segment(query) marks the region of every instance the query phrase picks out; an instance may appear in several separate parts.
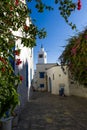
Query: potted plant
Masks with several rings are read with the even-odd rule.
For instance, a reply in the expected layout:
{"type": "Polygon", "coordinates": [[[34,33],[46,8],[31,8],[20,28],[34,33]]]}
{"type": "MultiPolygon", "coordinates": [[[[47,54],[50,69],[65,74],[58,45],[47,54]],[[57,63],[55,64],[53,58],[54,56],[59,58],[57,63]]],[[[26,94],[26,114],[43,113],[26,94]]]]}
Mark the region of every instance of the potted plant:
{"type": "Polygon", "coordinates": [[[2,123],[2,130],[11,130],[12,120],[13,117],[12,116],[13,113],[15,108],[19,103],[19,96],[17,92],[17,90],[18,82],[20,81],[20,77],[13,75],[12,70],[13,69],[10,69],[9,76],[6,76],[6,73],[5,75],[2,73],[1,72],[0,79],[1,81],[2,77],[3,74],[3,80],[2,82],[0,81],[0,86],[1,86],[0,89],[0,119],[2,123]]]}

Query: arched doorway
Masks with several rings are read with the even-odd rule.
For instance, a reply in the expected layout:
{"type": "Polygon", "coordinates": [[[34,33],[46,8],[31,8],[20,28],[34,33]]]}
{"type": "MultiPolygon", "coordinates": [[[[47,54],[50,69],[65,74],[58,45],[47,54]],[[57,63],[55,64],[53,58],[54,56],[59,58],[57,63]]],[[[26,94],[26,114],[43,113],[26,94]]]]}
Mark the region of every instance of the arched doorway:
{"type": "Polygon", "coordinates": [[[51,94],[52,90],[52,84],[50,76],[49,78],[49,91],[51,94]]]}

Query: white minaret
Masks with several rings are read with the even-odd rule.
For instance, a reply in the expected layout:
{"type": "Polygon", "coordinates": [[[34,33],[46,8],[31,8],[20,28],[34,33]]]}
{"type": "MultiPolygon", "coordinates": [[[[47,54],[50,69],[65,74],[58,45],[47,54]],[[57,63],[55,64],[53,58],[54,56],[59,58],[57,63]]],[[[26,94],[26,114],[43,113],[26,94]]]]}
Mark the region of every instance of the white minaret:
{"type": "Polygon", "coordinates": [[[38,63],[45,64],[47,63],[47,54],[44,50],[43,46],[41,44],[41,48],[39,52],[38,53],[38,63]]]}

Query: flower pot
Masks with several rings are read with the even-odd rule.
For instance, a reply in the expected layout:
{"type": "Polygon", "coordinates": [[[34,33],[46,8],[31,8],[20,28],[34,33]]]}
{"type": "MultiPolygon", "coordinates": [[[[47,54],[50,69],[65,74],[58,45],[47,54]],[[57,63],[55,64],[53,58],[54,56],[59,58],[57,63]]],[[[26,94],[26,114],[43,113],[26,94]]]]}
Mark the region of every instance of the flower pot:
{"type": "Polygon", "coordinates": [[[7,117],[9,118],[5,118],[1,119],[2,125],[2,130],[11,130],[12,128],[12,121],[13,117],[7,117]]]}
{"type": "Polygon", "coordinates": [[[17,115],[13,117],[12,123],[12,127],[16,127],[18,124],[19,116],[17,115]]]}

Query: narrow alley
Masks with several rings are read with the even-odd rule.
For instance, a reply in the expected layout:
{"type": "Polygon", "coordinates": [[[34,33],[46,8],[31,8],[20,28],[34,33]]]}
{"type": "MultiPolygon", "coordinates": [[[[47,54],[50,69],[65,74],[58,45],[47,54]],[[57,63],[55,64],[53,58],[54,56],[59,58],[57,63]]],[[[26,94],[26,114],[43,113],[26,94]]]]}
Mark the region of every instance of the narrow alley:
{"type": "Polygon", "coordinates": [[[69,96],[71,97],[61,97],[57,95],[53,95],[47,92],[33,92],[32,96],[29,101],[26,105],[24,109],[22,111],[19,120],[18,126],[13,128],[13,130],[87,130],[87,99],[79,97],[69,96]]]}

